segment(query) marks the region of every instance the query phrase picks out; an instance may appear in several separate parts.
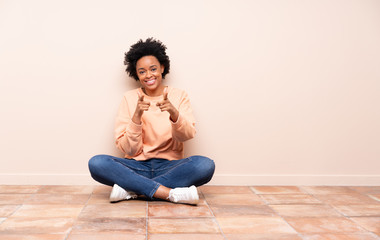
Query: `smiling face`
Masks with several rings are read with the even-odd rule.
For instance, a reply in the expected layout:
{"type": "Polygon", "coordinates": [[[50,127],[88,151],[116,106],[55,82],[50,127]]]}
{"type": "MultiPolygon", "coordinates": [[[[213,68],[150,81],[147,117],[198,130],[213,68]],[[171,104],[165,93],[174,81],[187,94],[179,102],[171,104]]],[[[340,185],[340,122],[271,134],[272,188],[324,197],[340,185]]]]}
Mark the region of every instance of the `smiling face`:
{"type": "Polygon", "coordinates": [[[146,94],[150,96],[158,96],[162,94],[164,87],[162,84],[162,75],[164,68],[159,62],[156,57],[152,56],[144,56],[137,61],[136,66],[136,72],[143,89],[144,89],[146,94]]]}

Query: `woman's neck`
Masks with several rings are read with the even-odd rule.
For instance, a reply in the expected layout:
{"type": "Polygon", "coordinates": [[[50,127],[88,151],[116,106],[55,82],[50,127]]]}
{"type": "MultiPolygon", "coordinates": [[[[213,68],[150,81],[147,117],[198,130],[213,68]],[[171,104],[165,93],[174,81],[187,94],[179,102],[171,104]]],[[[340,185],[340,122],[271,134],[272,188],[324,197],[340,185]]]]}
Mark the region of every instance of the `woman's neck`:
{"type": "Polygon", "coordinates": [[[145,88],[142,88],[142,90],[145,94],[149,96],[154,97],[158,96],[163,95],[163,93],[165,86],[161,85],[161,86],[152,91],[149,90],[145,88]]]}

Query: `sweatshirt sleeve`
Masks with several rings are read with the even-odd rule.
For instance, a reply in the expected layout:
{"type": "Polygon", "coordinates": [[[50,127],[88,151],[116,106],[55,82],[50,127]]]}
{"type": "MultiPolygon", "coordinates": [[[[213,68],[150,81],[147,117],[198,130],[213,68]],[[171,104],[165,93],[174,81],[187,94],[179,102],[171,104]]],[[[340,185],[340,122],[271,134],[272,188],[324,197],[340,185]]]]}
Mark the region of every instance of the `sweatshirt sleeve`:
{"type": "Polygon", "coordinates": [[[178,141],[183,142],[190,139],[194,137],[196,132],[195,125],[195,120],[193,114],[192,109],[188,95],[184,92],[181,97],[181,98],[178,110],[179,112],[179,116],[176,122],[171,122],[172,126],[172,135],[174,139],[178,141]]]}
{"type": "MultiPolygon", "coordinates": [[[[134,113],[134,109],[132,109],[128,103],[126,95],[124,96],[122,101],[119,107],[118,113],[116,118],[115,129],[115,133],[116,145],[118,149],[119,149],[127,155],[132,158],[138,155],[142,152],[143,147],[142,138],[142,125],[137,125],[131,120],[134,113]]],[[[137,103],[137,97],[136,100],[137,103]]]]}

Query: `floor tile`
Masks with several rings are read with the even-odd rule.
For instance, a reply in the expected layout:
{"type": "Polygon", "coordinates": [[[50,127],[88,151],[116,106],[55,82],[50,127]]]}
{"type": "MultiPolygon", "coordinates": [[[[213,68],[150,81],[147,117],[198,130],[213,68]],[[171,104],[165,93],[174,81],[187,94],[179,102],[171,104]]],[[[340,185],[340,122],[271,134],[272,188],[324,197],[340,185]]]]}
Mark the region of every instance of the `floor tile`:
{"type": "Polygon", "coordinates": [[[79,214],[79,219],[85,219],[106,218],[126,218],[130,217],[135,218],[146,218],[146,203],[133,201],[135,202],[128,201],[130,202],[122,202],[115,204],[102,204],[88,205],[84,207],[83,211],[79,214]]]}
{"type": "Polygon", "coordinates": [[[0,218],[8,217],[12,214],[19,208],[20,208],[21,205],[0,205],[0,218]]]}
{"type": "Polygon", "coordinates": [[[374,233],[375,233],[380,236],[380,217],[352,217],[354,218],[349,218],[353,221],[365,229],[374,233]]]}
{"type": "Polygon", "coordinates": [[[251,193],[253,194],[204,194],[206,200],[209,205],[260,205],[264,204],[264,203],[261,198],[257,196],[258,195],[251,193]]]}
{"type": "Polygon", "coordinates": [[[269,216],[276,216],[276,213],[269,207],[265,205],[212,205],[211,207],[212,211],[216,217],[240,217],[245,216],[243,217],[254,216],[260,216],[264,215],[269,216]]]}
{"type": "Polygon", "coordinates": [[[67,234],[71,228],[73,224],[74,220],[73,218],[7,218],[0,226],[0,231],[4,234],[67,234]]]}
{"type": "MultiPolygon", "coordinates": [[[[91,195],[87,203],[88,204],[110,204],[109,198],[110,194],[111,193],[105,193],[99,192],[91,195]]],[[[141,197],[136,198],[138,199],[119,201],[121,202],[113,203],[114,204],[124,203],[129,202],[139,202],[143,204],[145,204],[149,201],[146,201],[148,200],[141,197]]],[[[201,199],[200,201],[202,201],[201,199]]]]}
{"type": "Polygon", "coordinates": [[[89,199],[87,203],[88,204],[110,204],[109,198],[109,194],[103,194],[99,193],[97,194],[92,194],[89,199]]]}
{"type": "Polygon", "coordinates": [[[250,233],[252,234],[226,234],[227,239],[230,240],[302,240],[302,238],[296,234],[270,234],[272,233],[264,234],[254,234],[250,233]]]}
{"type": "Polygon", "coordinates": [[[266,203],[271,205],[278,204],[321,204],[322,202],[310,195],[304,194],[265,194],[263,195],[259,195],[266,203]]]}
{"type": "Polygon", "coordinates": [[[372,234],[368,233],[365,233],[361,234],[319,234],[307,235],[303,235],[303,239],[306,240],[378,240],[378,238],[372,234]]]}
{"type": "Polygon", "coordinates": [[[44,218],[74,218],[74,219],[78,216],[81,211],[83,207],[83,205],[22,205],[14,214],[13,212],[12,218],[18,217],[27,218],[31,218],[35,217],[44,218]]]}
{"type": "Polygon", "coordinates": [[[174,218],[179,218],[202,217],[213,217],[213,215],[211,211],[207,205],[191,206],[192,205],[176,204],[169,205],[163,204],[158,204],[154,205],[149,205],[148,211],[149,217],[174,218]]]}
{"type": "Polygon", "coordinates": [[[91,195],[87,194],[34,194],[23,203],[26,204],[56,204],[60,205],[65,204],[85,204],[91,195]]]}
{"type": "Polygon", "coordinates": [[[352,189],[358,192],[366,194],[380,194],[380,186],[352,186],[354,187],[349,187],[352,189]]]}
{"type": "Polygon", "coordinates": [[[105,233],[94,233],[74,234],[70,234],[67,240],[146,240],[146,235],[144,234],[130,234],[123,232],[117,232],[111,231],[113,232],[105,233]]]}
{"type": "Polygon", "coordinates": [[[296,186],[256,186],[251,189],[257,194],[303,194],[306,192],[304,192],[299,188],[296,186]]]}
{"type": "Polygon", "coordinates": [[[199,187],[202,193],[206,193],[226,194],[248,194],[252,193],[252,189],[251,191],[250,187],[244,186],[210,186],[206,185],[208,186],[203,186],[199,187]]]}
{"type": "Polygon", "coordinates": [[[342,218],[329,217],[327,218],[286,218],[286,220],[294,229],[300,233],[346,233],[363,232],[364,230],[353,222],[347,219],[342,217],[342,218]]]}
{"type": "Polygon", "coordinates": [[[354,194],[337,194],[339,195],[334,194],[314,195],[314,197],[328,204],[339,205],[352,205],[363,204],[367,205],[376,204],[380,203],[373,199],[365,195],[356,193],[352,193],[354,194]]]}
{"type": "Polygon", "coordinates": [[[22,204],[29,199],[32,195],[33,194],[0,194],[0,204],[5,205],[3,204],[7,205],[16,204],[14,205],[21,204],[22,204]]]}
{"type": "Polygon", "coordinates": [[[240,218],[232,217],[218,217],[216,218],[221,228],[223,233],[227,234],[231,234],[242,233],[247,234],[251,233],[258,234],[294,234],[296,233],[282,218],[278,217],[272,217],[262,216],[260,217],[238,217],[240,218]]]}
{"type": "Polygon", "coordinates": [[[125,217],[123,218],[98,218],[92,219],[78,220],[75,224],[72,229],[71,234],[75,235],[79,234],[96,233],[102,233],[121,232],[124,234],[146,234],[146,218],[137,218],[125,217]]]}
{"type": "Polygon", "coordinates": [[[378,205],[334,205],[333,207],[346,216],[354,217],[359,216],[376,216],[380,217],[380,204],[378,205]]]}
{"type": "Polygon", "coordinates": [[[335,209],[329,206],[325,205],[270,205],[270,207],[274,209],[278,214],[284,217],[342,217],[342,215],[338,213],[335,209]]]}
{"type": "MultiPolygon", "coordinates": [[[[149,206],[158,205],[165,205],[169,206],[178,205],[175,203],[173,203],[169,201],[161,200],[150,200],[146,201],[142,200],[140,201],[147,202],[149,206]]],[[[205,199],[206,198],[201,198],[201,196],[198,197],[200,197],[197,206],[208,205],[205,199]]]]}
{"type": "Polygon", "coordinates": [[[109,203],[109,197],[112,187],[100,185],[88,186],[12,186],[0,185],[0,239],[35,240],[35,239],[78,240],[94,239],[165,240],[175,239],[186,240],[190,239],[199,240],[247,240],[268,239],[272,240],[321,239],[343,239],[347,240],[356,239],[365,240],[380,239],[380,187],[301,186],[203,186],[198,188],[200,203],[196,206],[177,204],[165,201],[149,201],[145,199],[126,201],[113,204],[109,203]]]}
{"type": "Polygon", "coordinates": [[[357,193],[357,192],[349,187],[341,186],[302,186],[301,189],[311,194],[352,194],[357,193]]]}
{"type": "Polygon", "coordinates": [[[39,189],[38,193],[45,194],[49,194],[53,193],[60,194],[90,194],[93,192],[94,186],[83,186],[63,185],[49,185],[47,186],[43,186],[39,189]]]}
{"type": "Polygon", "coordinates": [[[98,186],[94,186],[93,191],[92,193],[95,194],[105,194],[109,195],[111,193],[112,189],[112,187],[111,186],[101,185],[96,185],[98,186]]]}
{"type": "Polygon", "coordinates": [[[173,219],[175,218],[169,219],[165,219],[153,218],[149,220],[148,225],[148,232],[151,233],[219,233],[219,229],[215,219],[211,218],[195,218],[173,219]]]}
{"type": "Polygon", "coordinates": [[[150,234],[148,238],[148,240],[224,240],[225,238],[220,234],[150,234]]]}
{"type": "Polygon", "coordinates": [[[4,235],[0,233],[0,238],[4,240],[65,240],[66,236],[66,234],[4,234],[4,235]]]}
{"type": "Polygon", "coordinates": [[[31,185],[0,185],[0,193],[2,194],[6,193],[7,194],[15,193],[20,194],[30,194],[35,193],[38,191],[41,186],[31,185]]]}

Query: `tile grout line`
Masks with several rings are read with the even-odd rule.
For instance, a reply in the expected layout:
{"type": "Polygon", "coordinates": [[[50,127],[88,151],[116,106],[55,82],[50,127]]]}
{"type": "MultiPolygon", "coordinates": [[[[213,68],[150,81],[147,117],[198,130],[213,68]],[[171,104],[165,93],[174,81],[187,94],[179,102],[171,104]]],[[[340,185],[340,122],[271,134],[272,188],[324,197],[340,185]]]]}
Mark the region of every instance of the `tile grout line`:
{"type": "MultiPolygon", "coordinates": [[[[329,206],[333,211],[337,213],[343,218],[349,221],[359,228],[359,229],[363,230],[364,233],[372,233],[366,229],[358,224],[352,220],[350,216],[347,215],[342,212],[340,212],[336,207],[335,209],[334,205],[333,205],[321,200],[316,196],[314,195],[318,195],[318,194],[308,193],[316,199],[322,202],[323,204],[324,205],[329,206]]],[[[365,195],[356,190],[351,188],[352,187],[347,187],[350,189],[361,195],[365,195]]],[[[321,195],[335,195],[333,194],[319,194],[321,195]]],[[[341,194],[344,195],[345,193],[341,194]]],[[[359,232],[358,234],[360,234],[359,232]]]]}
{"type": "Polygon", "coordinates": [[[351,218],[347,219],[352,222],[357,226],[364,230],[365,232],[363,233],[367,233],[372,236],[378,237],[380,240],[380,236],[379,236],[374,232],[370,230],[365,228],[366,227],[363,227],[359,224],[358,224],[353,220],[351,218]]]}
{"type": "MultiPolygon", "coordinates": [[[[251,191],[259,197],[267,207],[268,207],[279,217],[290,227],[296,232],[298,236],[299,236],[303,239],[301,235],[302,234],[295,230],[286,220],[285,220],[283,216],[282,216],[274,209],[270,206],[271,204],[261,195],[265,195],[266,194],[262,194],[256,193],[256,192],[254,188],[254,186],[250,186],[251,191]]],[[[275,205],[277,204],[273,204],[271,205],[275,205]]],[[[300,189],[301,191],[303,190],[301,189],[300,189]]],[[[279,193],[278,195],[280,195],[279,193]]]]}
{"type": "MultiPolygon", "coordinates": [[[[339,211],[338,209],[333,206],[335,205],[327,204],[333,209],[340,214],[346,219],[350,221],[356,225],[360,228],[364,230],[368,233],[370,233],[374,234],[373,232],[369,230],[357,223],[353,220],[351,219],[354,217],[375,217],[373,216],[359,216],[361,215],[355,216],[351,216],[339,211]]],[[[348,186],[348,188],[352,190],[358,194],[361,195],[366,196],[372,199],[373,199],[370,195],[369,193],[364,193],[359,191],[359,190],[352,188],[356,186],[348,186]]],[[[348,206],[361,206],[361,204],[348,204],[350,205],[345,205],[348,206]]],[[[378,201],[375,199],[374,199],[374,200],[378,201]]]]}
{"type": "Polygon", "coordinates": [[[255,194],[257,194],[254,189],[254,186],[249,186],[249,189],[255,194]]]}
{"type": "MultiPolygon", "coordinates": [[[[0,220],[0,225],[9,219],[13,215],[21,208],[22,208],[23,205],[25,205],[24,202],[23,200],[23,202],[19,204],[14,204],[17,206],[15,210],[10,214],[9,215],[2,218],[0,218],[1,219],[3,220],[0,220]]],[[[33,196],[38,190],[34,193],[30,194],[32,196],[27,197],[29,198],[33,196]]],[[[3,194],[5,193],[1,193],[0,196],[3,194]]]]}
{"type": "MultiPolygon", "coordinates": [[[[350,214],[345,214],[333,206],[345,205],[343,204],[334,205],[330,200],[323,201],[316,197],[320,195],[331,195],[329,194],[318,194],[317,192],[311,193],[299,187],[303,194],[310,196],[321,202],[315,205],[322,205],[330,207],[334,212],[338,214],[337,218],[341,218],[347,220],[357,227],[357,231],[353,232],[349,232],[346,234],[359,235],[357,236],[363,235],[364,238],[367,233],[369,237],[374,237],[380,240],[380,236],[370,230],[367,230],[367,225],[361,225],[353,220],[353,218],[368,217],[374,217],[364,215],[360,216],[360,213],[350,214]]],[[[92,191],[87,193],[87,201],[84,197],[85,202],[81,201],[81,208],[78,214],[70,217],[73,221],[72,225],[67,228],[67,232],[61,235],[60,239],[67,240],[72,237],[73,230],[80,219],[81,214],[90,203],[89,202],[94,195],[95,187],[93,186],[92,191]]],[[[292,216],[286,217],[288,214],[280,215],[281,210],[278,212],[270,206],[278,204],[270,204],[271,200],[270,198],[266,199],[262,198],[267,194],[256,194],[251,186],[249,189],[260,198],[261,202],[263,203],[273,211],[273,216],[276,216],[283,220],[291,228],[295,230],[286,220],[285,218],[289,218],[289,220],[293,218],[292,216]]],[[[205,203],[211,214],[212,220],[213,218],[220,231],[218,236],[225,240],[228,240],[217,220],[211,206],[206,199],[204,194],[200,189],[200,193],[203,196],[205,203]]],[[[145,213],[146,223],[146,235],[144,239],[148,240],[150,238],[149,231],[150,214],[149,213],[150,204],[147,200],[145,204],[146,215],[145,213]]],[[[15,215],[23,206],[28,205],[27,201],[23,201],[22,203],[18,204],[17,208],[8,216],[2,219],[0,217],[0,225],[10,217],[15,215]]],[[[304,233],[296,231],[294,235],[306,240],[311,233],[305,232],[304,233]]],[[[35,196],[38,196],[40,190],[43,189],[44,185],[40,185],[35,192],[30,193],[27,199],[31,199],[35,196]]],[[[328,234],[344,235],[345,233],[341,232],[337,232],[325,232],[328,234]]],[[[352,189],[356,192],[364,196],[370,196],[366,193],[360,193],[358,190],[352,189]]],[[[309,205],[311,204],[297,203],[301,205],[309,205]]],[[[305,216],[307,218],[313,218],[313,216],[305,216]]],[[[362,205],[359,203],[349,205],[362,205]]],[[[327,218],[336,216],[324,216],[327,218]]],[[[74,236],[78,236],[74,231],[74,236]]],[[[45,233],[48,234],[57,234],[55,233],[45,233]]],[[[284,194],[275,194],[279,196],[284,194]]],[[[61,193],[53,193],[59,195],[61,193]]],[[[185,219],[189,217],[181,217],[185,219]]],[[[291,204],[283,204],[286,205],[293,205],[291,204]]],[[[154,219],[153,215],[151,219],[154,219]]],[[[314,216],[314,217],[318,218],[318,216],[314,216]]],[[[172,231],[170,234],[174,234],[172,231]]]]}
{"type": "Polygon", "coordinates": [[[287,222],[289,221],[285,221],[287,220],[274,209],[268,205],[267,206],[273,210],[277,216],[283,220],[289,227],[295,231],[298,236],[302,239],[305,239],[301,236],[303,235],[299,232],[292,226],[287,222]]]}
{"type": "MultiPolygon", "coordinates": [[[[332,210],[340,215],[336,218],[341,218],[345,219],[349,221],[359,228],[359,229],[364,230],[363,233],[367,233],[377,235],[375,234],[361,226],[351,219],[351,217],[345,214],[334,207],[334,205],[328,203],[320,199],[316,196],[314,195],[319,195],[306,190],[301,187],[299,187],[300,189],[309,195],[321,202],[321,205],[327,206],[331,208],[332,210]]],[[[362,195],[366,195],[358,191],[348,186],[348,188],[362,195]]],[[[353,234],[362,234],[359,232],[353,232],[353,234]]],[[[333,194],[319,194],[322,195],[335,195],[333,194]]],[[[331,218],[328,216],[326,216],[326,218],[331,218]]],[[[346,193],[342,193],[343,196],[346,193]]],[[[312,217],[306,217],[309,218],[314,218],[312,217]]],[[[341,234],[343,233],[339,233],[337,234],[341,234]]],[[[333,218],[335,217],[330,217],[333,218]]]]}
{"type": "MultiPolygon", "coordinates": [[[[321,202],[323,206],[324,205],[330,207],[334,212],[338,213],[341,217],[346,218],[347,218],[349,217],[342,212],[339,212],[333,205],[329,204],[326,202],[320,199],[316,196],[314,195],[318,195],[318,194],[314,194],[310,192],[306,191],[308,190],[303,190],[306,192],[314,198],[321,202]]],[[[331,195],[329,194],[320,194],[321,195],[331,195]]]]}
{"type": "Polygon", "coordinates": [[[89,194],[88,198],[84,204],[81,210],[76,218],[74,219],[73,224],[70,228],[64,239],[65,240],[67,240],[69,237],[73,229],[73,228],[77,222],[79,217],[83,211],[84,209],[87,205],[89,201],[93,195],[95,189],[94,185],[91,193],[92,194],[89,194]]]}
{"type": "Polygon", "coordinates": [[[378,202],[380,202],[376,197],[371,194],[367,194],[365,195],[372,199],[378,202]]]}
{"type": "MultiPolygon", "coordinates": [[[[9,216],[4,217],[4,218],[0,223],[1,224],[7,220],[8,220],[8,218],[13,216],[17,211],[25,205],[25,199],[23,202],[19,204],[14,204],[19,206],[10,214],[9,215],[9,216]]],[[[29,193],[31,194],[25,193],[26,194],[31,195],[29,196],[28,196],[27,200],[31,198],[37,194],[42,187],[42,185],[37,185],[38,186],[38,187],[35,192],[29,193]]],[[[3,194],[7,194],[5,193],[1,193],[0,195],[3,194]]],[[[13,193],[16,194],[20,194],[18,193],[13,193]]],[[[32,185],[32,186],[36,186],[36,185],[32,185]]]]}
{"type": "MultiPolygon", "coordinates": [[[[285,222],[290,228],[294,230],[301,239],[304,239],[301,233],[299,232],[288,223],[288,221],[274,209],[272,208],[267,200],[260,196],[265,194],[258,194],[253,190],[254,186],[251,186],[250,188],[254,193],[255,194],[259,196],[265,204],[268,207],[273,210],[273,212],[285,222]]],[[[301,189],[300,189],[301,191],[303,190],[301,189]]]]}
{"type": "Polygon", "coordinates": [[[24,204],[24,203],[20,204],[18,206],[9,216],[5,217],[4,221],[3,222],[16,213],[24,204]]]}
{"type": "Polygon", "coordinates": [[[207,201],[205,196],[201,190],[201,193],[204,199],[206,204],[210,211],[220,231],[220,232],[225,240],[229,240],[228,239],[225,235],[221,227],[214,214],[214,213],[209,205],[209,203],[207,201]]]}
{"type": "Polygon", "coordinates": [[[362,216],[349,216],[343,213],[344,212],[339,212],[339,210],[337,209],[332,205],[326,203],[326,205],[330,206],[333,209],[338,213],[343,216],[343,218],[349,221],[359,228],[359,229],[364,230],[365,233],[372,233],[372,232],[363,227],[359,224],[355,222],[355,221],[350,218],[355,217],[364,217],[362,216]]]}
{"type": "Polygon", "coordinates": [[[148,232],[149,216],[149,204],[147,200],[146,202],[146,235],[145,239],[148,240],[148,236],[149,232],[148,232]]]}

